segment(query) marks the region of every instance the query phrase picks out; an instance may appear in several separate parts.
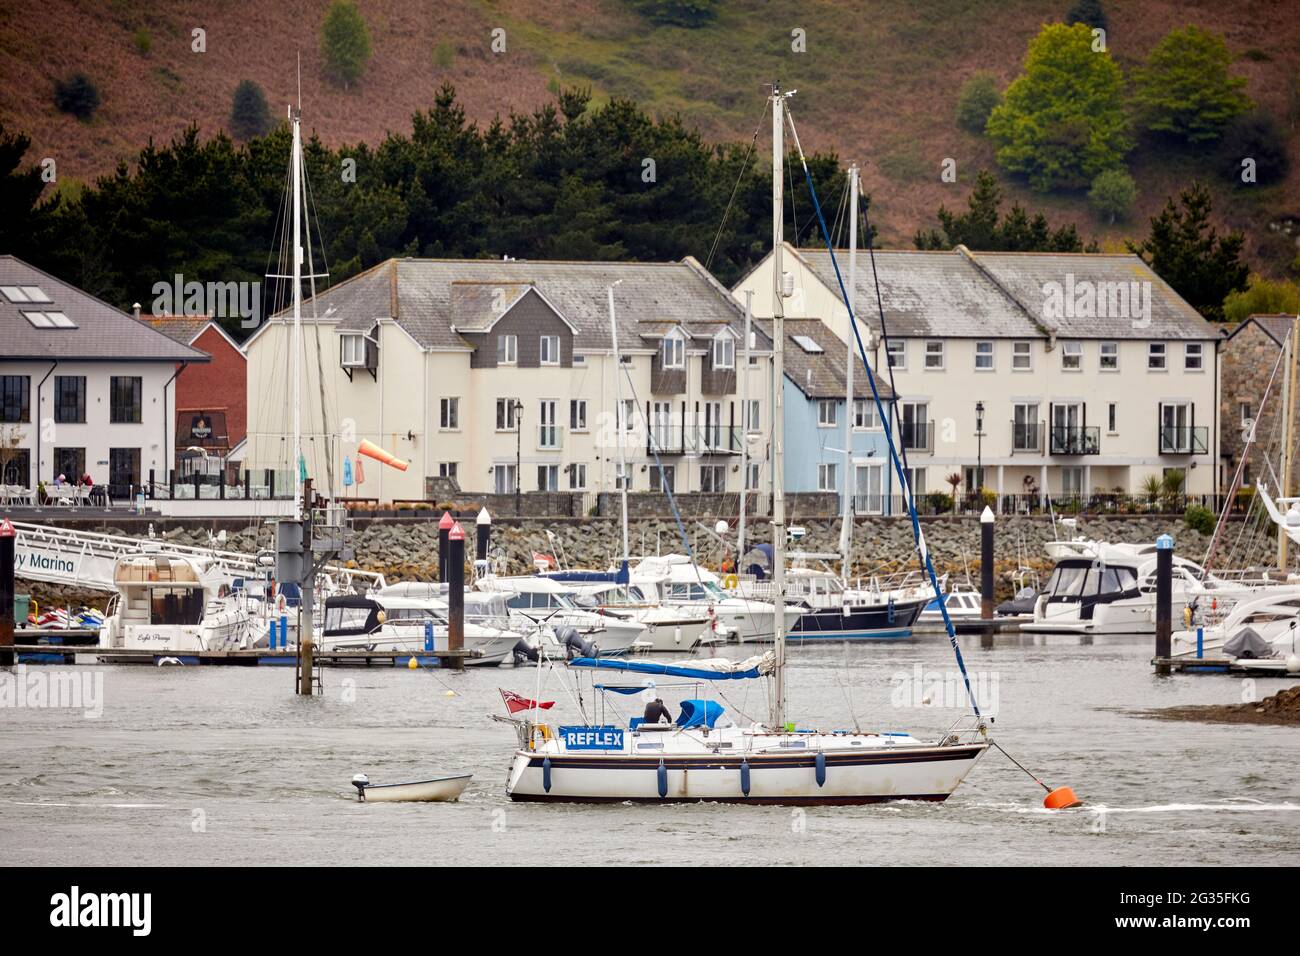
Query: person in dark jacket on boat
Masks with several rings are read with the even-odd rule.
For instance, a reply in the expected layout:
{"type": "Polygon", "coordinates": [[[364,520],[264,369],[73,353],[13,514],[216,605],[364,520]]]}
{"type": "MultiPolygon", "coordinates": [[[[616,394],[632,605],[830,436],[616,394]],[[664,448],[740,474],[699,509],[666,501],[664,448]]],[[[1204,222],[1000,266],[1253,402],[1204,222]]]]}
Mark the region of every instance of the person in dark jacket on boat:
{"type": "Polygon", "coordinates": [[[671,714],[660,698],[656,698],[646,706],[644,713],[643,722],[647,724],[672,723],[673,719],[671,714]]]}

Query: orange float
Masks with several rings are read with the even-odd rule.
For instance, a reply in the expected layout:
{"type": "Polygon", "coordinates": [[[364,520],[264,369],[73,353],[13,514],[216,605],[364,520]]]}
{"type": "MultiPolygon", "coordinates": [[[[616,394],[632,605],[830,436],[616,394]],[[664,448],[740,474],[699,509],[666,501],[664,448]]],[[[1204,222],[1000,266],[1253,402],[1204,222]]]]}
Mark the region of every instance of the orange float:
{"type": "Polygon", "coordinates": [[[1048,809],[1067,809],[1083,805],[1070,787],[1060,787],[1049,791],[1044,800],[1044,806],[1048,809]]]}

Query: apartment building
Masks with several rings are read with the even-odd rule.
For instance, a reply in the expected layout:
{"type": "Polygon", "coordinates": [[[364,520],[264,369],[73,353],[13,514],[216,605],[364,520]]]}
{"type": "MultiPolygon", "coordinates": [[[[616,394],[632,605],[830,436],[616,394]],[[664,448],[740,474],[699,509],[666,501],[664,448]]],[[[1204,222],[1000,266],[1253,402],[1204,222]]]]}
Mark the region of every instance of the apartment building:
{"type": "Polygon", "coordinates": [[[177,382],[188,367],[210,361],[205,353],[172,339],[130,315],[12,256],[0,256],[0,455],[3,459],[3,484],[34,490],[41,481],[51,485],[60,475],[73,484],[86,475],[116,498],[128,498],[152,474],[162,483],[174,458],[176,439],[172,425],[177,382]]]}
{"type": "MultiPolygon", "coordinates": [[[[429,478],[453,478],[465,492],[604,491],[617,489],[620,443],[627,461],[629,490],[659,491],[666,481],[674,491],[739,492],[741,447],[748,441],[754,460],[750,480],[764,483],[771,404],[771,343],[755,328],[746,348],[742,307],[698,262],[626,263],[392,259],[319,294],[303,306],[301,416],[305,464],[318,485],[355,496],[387,500],[424,498],[429,478]],[[367,462],[362,482],[344,488],[344,465],[365,438],[410,463],[406,473],[367,462]],[[613,288],[618,343],[610,331],[609,288],[613,288]]],[[[289,470],[294,348],[292,319],[280,313],[264,323],[244,345],[248,360],[248,467],[289,470]]]]}
{"type": "MultiPolygon", "coordinates": [[[[948,252],[877,250],[873,269],[865,253],[859,253],[856,297],[874,369],[896,390],[900,440],[908,455],[909,480],[916,494],[950,490],[948,476],[958,476],[961,493],[982,487],[1000,493],[1005,507],[1052,496],[1084,496],[1099,492],[1140,493],[1147,478],[1180,471],[1188,493],[1213,493],[1218,487],[1219,333],[1134,255],[973,253],[961,247],[948,252]],[[884,341],[877,308],[877,293],[887,319],[888,343],[884,341]]],[[[829,253],[786,246],[782,262],[794,289],[784,303],[786,316],[820,319],[843,341],[850,333],[829,253]]],[[[754,314],[769,317],[773,311],[773,259],[770,254],[732,290],[739,300],[752,291],[754,314]]],[[[835,253],[843,270],[849,256],[846,250],[835,253]]]]}

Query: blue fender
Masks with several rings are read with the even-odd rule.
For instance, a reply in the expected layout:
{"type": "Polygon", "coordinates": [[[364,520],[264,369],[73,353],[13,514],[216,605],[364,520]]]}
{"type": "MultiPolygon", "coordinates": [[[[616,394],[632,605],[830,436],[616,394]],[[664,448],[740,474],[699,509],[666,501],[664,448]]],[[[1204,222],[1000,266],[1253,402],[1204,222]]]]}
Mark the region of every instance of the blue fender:
{"type": "Polygon", "coordinates": [[[668,782],[666,766],[662,757],[657,765],[657,787],[660,798],[666,798],[668,791],[668,782]]]}
{"type": "Polygon", "coordinates": [[[747,760],[743,760],[740,769],[740,779],[742,794],[747,797],[749,795],[751,787],[750,768],[747,760]]]}
{"type": "Polygon", "coordinates": [[[551,762],[549,757],[545,757],[542,764],[543,778],[543,783],[544,791],[548,793],[551,788],[551,762]]]}
{"type": "Polygon", "coordinates": [[[816,755],[815,761],[816,775],[816,781],[819,787],[823,787],[826,779],[826,760],[824,752],[819,751],[816,755]]]}

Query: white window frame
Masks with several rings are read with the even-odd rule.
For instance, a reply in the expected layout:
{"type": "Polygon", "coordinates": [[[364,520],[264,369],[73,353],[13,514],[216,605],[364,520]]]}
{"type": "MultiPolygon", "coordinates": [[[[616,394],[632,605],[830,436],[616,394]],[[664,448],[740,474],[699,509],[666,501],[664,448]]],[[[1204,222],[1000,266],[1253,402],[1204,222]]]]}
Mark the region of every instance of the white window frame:
{"type": "Polygon", "coordinates": [[[838,463],[832,462],[820,462],[818,466],[818,492],[836,492],[840,490],[838,483],[838,463]]]}
{"type": "Polygon", "coordinates": [[[858,431],[875,431],[882,430],[882,424],[873,398],[855,398],[853,412],[853,430],[858,431]]]}
{"type": "Polygon", "coordinates": [[[584,433],[588,431],[587,418],[587,399],[570,399],[570,432],[575,433],[584,433]]]}
{"type": "Polygon", "coordinates": [[[726,465],[708,463],[700,465],[700,491],[705,493],[726,494],[726,465]],[[706,474],[711,475],[713,479],[707,483],[705,479],[706,474]],[[705,484],[710,484],[713,486],[706,489],[705,484]]]}
{"type": "Polygon", "coordinates": [[[516,405],[518,398],[496,398],[496,431],[513,433],[518,428],[518,421],[516,405]]]}
{"type": "Polygon", "coordinates": [[[578,491],[585,490],[587,486],[587,467],[585,463],[579,463],[575,462],[569,464],[566,470],[569,476],[569,484],[570,490],[578,491]]]}
{"type": "Polygon", "coordinates": [[[439,416],[439,431],[459,431],[459,397],[440,397],[439,416]]]}
{"type": "Polygon", "coordinates": [[[439,462],[439,477],[457,479],[458,477],[458,462],[453,461],[451,462],[439,462]]]}
{"type": "Polygon", "coordinates": [[[995,371],[995,344],[993,340],[979,340],[974,343],[974,369],[979,372],[990,371],[995,371]],[[987,358],[987,365],[981,365],[981,358],[987,358]],[[987,345],[987,351],[982,354],[981,349],[987,345]]]}
{"type": "Polygon", "coordinates": [[[502,334],[497,336],[497,365],[516,365],[518,358],[518,345],[517,336],[512,334],[502,334]]]}
{"type": "Polygon", "coordinates": [[[937,340],[925,340],[924,349],[924,358],[923,367],[925,371],[945,370],[946,356],[945,342],[941,339],[937,340]],[[934,358],[938,360],[937,364],[931,363],[934,358]],[[937,350],[933,347],[937,346],[937,350]]]}
{"type": "Polygon", "coordinates": [[[735,369],[735,338],[728,332],[722,332],[713,341],[713,368],[718,369],[735,369]]]}
{"type": "Polygon", "coordinates": [[[364,368],[366,363],[366,339],[363,333],[342,333],[341,338],[341,365],[346,368],[364,368]]]}
{"type": "Polygon", "coordinates": [[[1083,343],[1079,341],[1062,341],[1061,346],[1061,370],[1069,372],[1081,372],[1083,368],[1083,343]],[[1073,358],[1076,364],[1070,365],[1068,360],[1073,358]]]}
{"type": "Polygon", "coordinates": [[[888,367],[900,370],[906,370],[907,366],[906,361],[907,355],[906,340],[898,338],[890,338],[886,344],[886,356],[888,367]]]}
{"type": "Polygon", "coordinates": [[[747,434],[757,433],[761,431],[761,401],[758,399],[747,399],[747,407],[745,410],[745,430],[747,434]]]}
{"type": "Polygon", "coordinates": [[[1168,352],[1166,343],[1160,342],[1148,342],[1147,370],[1153,372],[1164,372],[1168,370],[1168,352]],[[1153,364],[1158,360],[1158,364],[1153,364]]]}
{"type": "Polygon", "coordinates": [[[1033,365],[1032,340],[1017,340],[1012,342],[1012,371],[1032,371],[1033,365]]]}
{"type": "Polygon", "coordinates": [[[1241,427],[1245,427],[1255,419],[1252,413],[1253,406],[1251,402],[1238,402],[1239,412],[1239,422],[1241,427]]]}
{"type": "Polygon", "coordinates": [[[539,364],[543,366],[557,366],[561,364],[561,345],[560,336],[547,334],[539,336],[539,364]]]}
{"type": "Polygon", "coordinates": [[[538,478],[538,491],[553,492],[559,490],[559,466],[555,464],[544,464],[537,464],[538,478]]]}
{"type": "Polygon", "coordinates": [[[818,428],[834,428],[838,427],[838,402],[833,399],[818,399],[818,428]]]}
{"type": "Polygon", "coordinates": [[[1198,373],[1205,371],[1204,344],[1199,342],[1189,342],[1184,344],[1184,371],[1198,373]],[[1196,364],[1192,365],[1194,355],[1196,364]]]}
{"type": "Polygon", "coordinates": [[[1119,370],[1119,343],[1114,341],[1104,341],[1099,344],[1099,372],[1115,372],[1119,370]],[[1112,364],[1107,364],[1108,358],[1112,364]]]}
{"type": "Polygon", "coordinates": [[[676,466],[672,464],[662,464],[662,471],[657,463],[649,467],[649,487],[651,491],[663,492],[665,483],[670,491],[676,492],[676,466]]]}
{"type": "Polygon", "coordinates": [[[661,368],[665,370],[680,370],[685,368],[686,361],[685,350],[685,338],[675,330],[664,337],[660,347],[660,360],[661,368]]]}
{"type": "Polygon", "coordinates": [[[747,465],[748,474],[746,478],[746,491],[755,491],[759,490],[761,481],[761,467],[759,463],[750,461],[747,465]]]}

